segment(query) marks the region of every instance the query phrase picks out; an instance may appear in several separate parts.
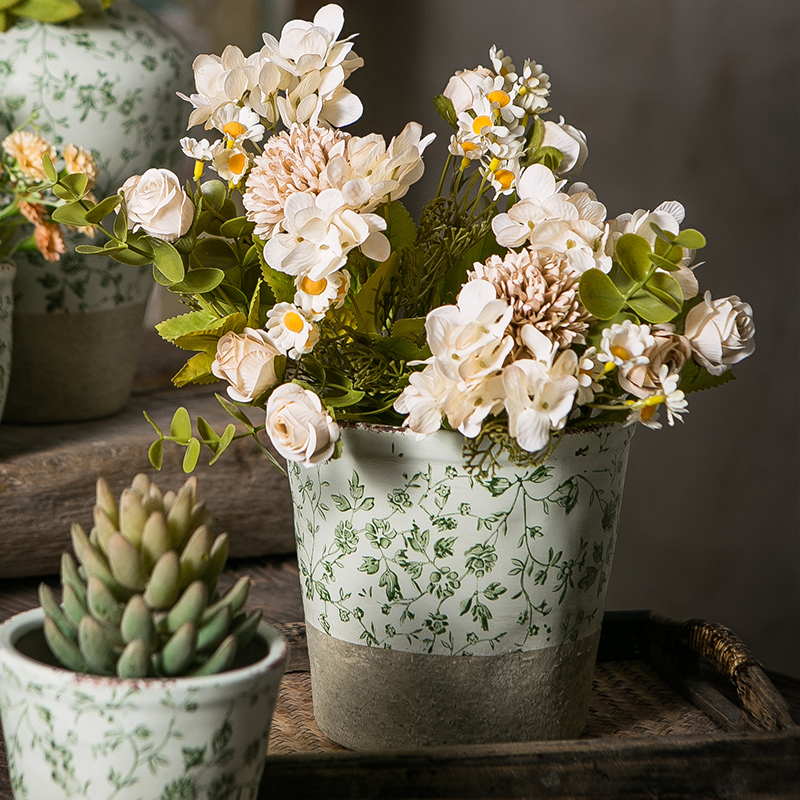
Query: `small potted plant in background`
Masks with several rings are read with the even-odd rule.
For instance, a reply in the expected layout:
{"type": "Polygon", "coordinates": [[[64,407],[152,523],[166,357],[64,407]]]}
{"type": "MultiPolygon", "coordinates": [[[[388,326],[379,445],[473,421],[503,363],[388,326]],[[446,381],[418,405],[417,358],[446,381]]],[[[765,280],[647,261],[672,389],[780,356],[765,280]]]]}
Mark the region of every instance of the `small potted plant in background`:
{"type": "Polygon", "coordinates": [[[263,768],[270,724],[288,649],[280,635],[260,619],[260,611],[244,611],[251,581],[244,576],[222,595],[216,586],[228,555],[227,535],[214,536],[212,521],[203,503],[197,501],[196,480],[190,478],[179,491],[163,493],[141,473],[116,501],[104,480],[98,480],[94,524],[88,536],[78,523],[71,528],[73,551],[62,556],[60,599],[46,583],[39,588],[42,607],[14,616],[0,627],[0,709],[13,789],[16,800],[92,798],[171,800],[178,797],[255,798],[263,768]]]}

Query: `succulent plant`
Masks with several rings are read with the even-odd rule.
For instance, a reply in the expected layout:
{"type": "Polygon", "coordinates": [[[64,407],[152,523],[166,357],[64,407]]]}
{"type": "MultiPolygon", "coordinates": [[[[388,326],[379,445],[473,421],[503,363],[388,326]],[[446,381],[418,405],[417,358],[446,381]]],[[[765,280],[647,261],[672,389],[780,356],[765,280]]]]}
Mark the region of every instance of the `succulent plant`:
{"type": "Polygon", "coordinates": [[[138,474],[117,502],[104,479],[98,479],[93,528],[88,536],[79,524],[72,524],[71,537],[75,555],[63,553],[61,565],[62,600],[48,584],[40,585],[39,596],[45,613],[44,630],[49,647],[63,666],[76,671],[127,678],[211,674],[229,669],[238,651],[254,636],[261,612],[246,614],[243,610],[250,587],[250,578],[243,577],[222,597],[216,586],[229,554],[227,534],[212,535],[212,520],[203,503],[197,503],[197,480],[191,477],[178,492],[163,493],[143,474],[138,474]]]}

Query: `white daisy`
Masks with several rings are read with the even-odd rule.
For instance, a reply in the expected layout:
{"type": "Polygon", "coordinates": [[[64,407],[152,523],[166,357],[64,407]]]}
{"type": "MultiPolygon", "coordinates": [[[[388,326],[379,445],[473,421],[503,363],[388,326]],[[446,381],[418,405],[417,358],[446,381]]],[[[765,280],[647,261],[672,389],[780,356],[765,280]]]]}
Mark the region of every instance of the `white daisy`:
{"type": "Polygon", "coordinates": [[[344,270],[338,270],[315,281],[307,275],[298,276],[295,281],[297,291],[294,298],[294,302],[310,319],[315,321],[323,318],[329,309],[333,307],[338,308],[343,304],[349,288],[351,279],[349,273],[344,270]]]}
{"type": "Polygon", "coordinates": [[[260,118],[253,110],[247,107],[240,107],[234,104],[227,104],[216,110],[211,117],[213,125],[230,139],[239,143],[246,139],[258,143],[263,138],[265,130],[260,118]]]}
{"type": "Polygon", "coordinates": [[[319,339],[319,332],[315,324],[305,316],[301,309],[290,303],[279,303],[267,312],[266,330],[274,343],[292,358],[298,358],[302,355],[311,351],[319,339]]]}

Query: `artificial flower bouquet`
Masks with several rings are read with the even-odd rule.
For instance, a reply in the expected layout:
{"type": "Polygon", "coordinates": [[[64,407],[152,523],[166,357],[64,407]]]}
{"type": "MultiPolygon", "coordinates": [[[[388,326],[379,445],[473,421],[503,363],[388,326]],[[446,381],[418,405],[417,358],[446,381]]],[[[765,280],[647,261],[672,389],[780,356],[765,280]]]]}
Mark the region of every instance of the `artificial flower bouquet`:
{"type": "Polygon", "coordinates": [[[126,181],[117,194],[96,204],[44,162],[55,191],[72,192],[71,201],[53,217],[102,227],[108,244],[78,248],[132,264],[153,264],[155,279],[181,297],[190,310],[157,326],[160,336],[193,354],[173,380],[178,385],[224,381],[228,397],[219,400],[248,430],[239,434],[232,423],[221,435],[199,418],[195,436],[186,410],[178,409],[168,434],[160,430],[149,455],[160,467],[165,439],[186,446],[185,469],[193,469],[203,443],[218,457],[235,436],[252,436],[267,456],[263,430],[280,455],[309,467],[336,455],[341,420],[404,426],[423,437],[444,426],[464,434],[466,465],[485,471],[503,450],[516,462],[542,460],[569,428],[612,422],[660,427],[662,414],[670,425],[687,411],[686,393],[729,380],[730,367],[754,351],[752,309],[735,296],[718,299],[699,292],[694,253],[706,244],[698,231],[681,228],[685,209],[675,201],[611,218],[590,187],[573,180],[588,154],[585,135],[562,119],[548,120],[550,79],[539,64],[527,59],[519,70],[502,50],[489,50],[489,66],[456,72],[434,104],[452,130],[439,189],[415,223],[400,200],[423,173],[423,155],[434,137],[412,121],[387,145],[382,135],[352,136],[341,129],[361,116],[362,104],[343,84],[363,62],[354,52],[352,38],[338,39],[344,21],[341,7],[327,4],[311,21],[291,21],[278,39],[264,33],[264,48],[248,57],[230,45],[221,56],[199,55],[194,62],[196,85],[189,122],[214,132],[215,140],[182,138],[181,149],[195,162],[194,179],[185,185],[169,170],[151,169],[126,181]]]}
{"type": "MultiPolygon", "coordinates": [[[[92,155],[78,146],[70,143],[59,149],[33,130],[28,129],[29,120],[5,137],[0,146],[0,263],[9,260],[16,251],[38,250],[47,261],[58,261],[66,249],[62,226],[53,219],[54,210],[61,206],[77,192],[88,202],[93,202],[91,193],[97,177],[97,165],[92,155]],[[45,157],[61,185],[43,184],[47,179],[43,164],[45,157]],[[58,164],[58,170],[51,165],[58,164]]],[[[71,224],[69,210],[63,210],[62,223],[71,224]]],[[[75,222],[86,224],[81,214],[75,222]]],[[[91,230],[84,227],[84,233],[91,234],[91,230]]]]}

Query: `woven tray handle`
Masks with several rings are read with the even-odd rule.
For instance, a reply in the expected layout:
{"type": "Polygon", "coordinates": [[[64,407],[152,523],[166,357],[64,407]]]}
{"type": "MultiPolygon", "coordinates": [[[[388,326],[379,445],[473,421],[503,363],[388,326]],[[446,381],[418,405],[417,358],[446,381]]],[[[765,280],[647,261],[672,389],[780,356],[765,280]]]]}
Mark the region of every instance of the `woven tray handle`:
{"type": "Polygon", "coordinates": [[[672,646],[682,650],[684,668],[692,665],[695,676],[700,676],[700,663],[705,662],[730,683],[735,690],[739,701],[739,714],[731,714],[720,694],[715,699],[707,684],[689,679],[682,688],[689,690],[695,702],[700,701],[707,711],[732,730],[752,730],[777,731],[796,727],[786,701],[766,675],[762,667],[739,637],[727,628],[719,624],[695,619],[679,622],[653,615],[650,622],[662,631],[654,638],[664,641],[665,637],[672,646]]]}

